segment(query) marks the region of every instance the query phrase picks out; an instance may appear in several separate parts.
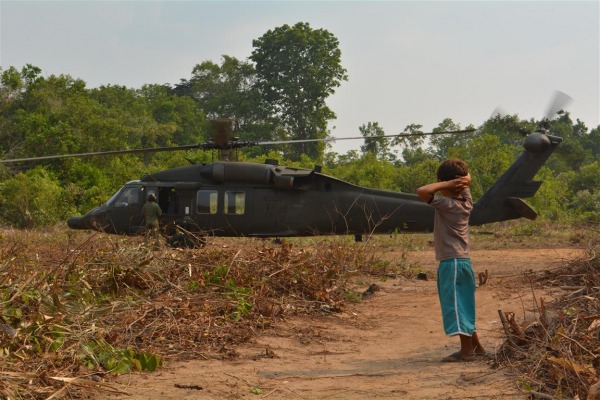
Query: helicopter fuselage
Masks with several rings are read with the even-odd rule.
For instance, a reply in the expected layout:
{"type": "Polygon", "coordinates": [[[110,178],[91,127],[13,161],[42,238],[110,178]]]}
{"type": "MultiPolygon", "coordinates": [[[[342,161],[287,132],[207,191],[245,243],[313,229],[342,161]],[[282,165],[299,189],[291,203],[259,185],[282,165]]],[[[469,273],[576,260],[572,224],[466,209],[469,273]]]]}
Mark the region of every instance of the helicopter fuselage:
{"type": "MultiPolygon", "coordinates": [[[[311,170],[280,166],[273,162],[257,163],[218,161],[170,169],[143,176],[140,180],[128,182],[104,204],[79,217],[72,217],[67,223],[73,229],[91,229],[120,234],[139,234],[144,232],[141,210],[149,194],[154,193],[163,213],[160,222],[163,233],[174,236],[178,230],[215,236],[287,237],[335,234],[352,234],[357,235],[395,232],[425,232],[433,230],[434,208],[419,199],[418,195],[373,189],[354,185],[321,173],[319,166],[311,170]]],[[[537,214],[522,198],[532,197],[543,183],[532,179],[563,139],[537,131],[527,136],[522,154],[477,201],[470,216],[470,225],[478,225],[524,217],[535,220],[537,214]]]]}
{"type": "Polygon", "coordinates": [[[173,234],[178,226],[188,231],[217,236],[283,237],[334,234],[357,234],[386,233],[394,231],[427,231],[432,229],[433,209],[414,195],[360,187],[312,170],[283,167],[278,165],[234,162],[215,162],[206,164],[185,166],[144,176],[141,180],[128,182],[104,204],[81,217],[72,217],[67,224],[73,229],[93,229],[120,234],[138,234],[144,231],[141,210],[149,194],[154,193],[163,212],[160,222],[166,234],[173,234]]]}

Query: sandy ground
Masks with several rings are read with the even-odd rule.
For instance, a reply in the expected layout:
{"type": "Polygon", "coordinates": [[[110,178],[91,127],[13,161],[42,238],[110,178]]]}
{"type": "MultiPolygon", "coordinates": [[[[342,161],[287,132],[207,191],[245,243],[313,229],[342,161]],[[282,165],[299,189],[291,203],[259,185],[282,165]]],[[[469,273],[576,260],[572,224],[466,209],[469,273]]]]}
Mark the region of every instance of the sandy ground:
{"type": "MultiPolygon", "coordinates": [[[[95,398],[118,400],[161,399],[165,400],[202,399],[367,399],[523,399],[527,396],[517,389],[518,377],[511,375],[508,369],[492,369],[495,351],[503,342],[498,310],[515,312],[520,322],[534,310],[533,295],[549,299],[560,292],[543,292],[530,286],[523,277],[525,270],[541,271],[555,268],[568,261],[583,257],[585,251],[573,249],[512,249],[508,250],[480,250],[471,252],[476,274],[488,270],[491,278],[477,291],[478,330],[482,341],[490,354],[489,358],[467,363],[440,363],[442,357],[458,349],[458,339],[444,336],[434,280],[396,279],[368,282],[378,284],[381,289],[360,303],[347,305],[343,312],[324,316],[291,318],[271,329],[260,333],[252,342],[236,349],[241,356],[233,360],[196,360],[165,365],[158,373],[123,375],[113,386],[129,395],[102,394],[95,398]]],[[[409,261],[423,266],[424,270],[435,270],[433,251],[409,252],[409,261]]],[[[400,256],[390,253],[388,257],[400,256]]]]}

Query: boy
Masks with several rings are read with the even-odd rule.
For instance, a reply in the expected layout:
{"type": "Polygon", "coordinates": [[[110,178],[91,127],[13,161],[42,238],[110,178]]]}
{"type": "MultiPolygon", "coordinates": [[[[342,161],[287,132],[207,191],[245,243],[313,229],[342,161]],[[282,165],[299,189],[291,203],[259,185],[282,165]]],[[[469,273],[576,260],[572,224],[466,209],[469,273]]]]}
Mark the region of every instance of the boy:
{"type": "Polygon", "coordinates": [[[443,362],[473,361],[476,355],[482,355],[486,353],[479,341],[475,324],[475,279],[469,256],[469,216],[473,206],[469,187],[471,180],[467,164],[461,159],[449,159],[440,164],[437,171],[438,182],[419,187],[416,192],[420,198],[435,207],[434,232],[434,242],[436,258],[439,262],[437,277],[438,292],[441,306],[445,333],[450,336],[460,335],[460,351],[443,358],[443,362]]]}

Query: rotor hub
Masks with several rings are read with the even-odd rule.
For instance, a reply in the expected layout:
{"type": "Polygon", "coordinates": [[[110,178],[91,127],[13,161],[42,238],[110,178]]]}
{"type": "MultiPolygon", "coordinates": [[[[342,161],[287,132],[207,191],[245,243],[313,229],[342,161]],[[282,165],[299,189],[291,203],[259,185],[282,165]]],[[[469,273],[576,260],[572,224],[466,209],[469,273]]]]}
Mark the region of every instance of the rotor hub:
{"type": "Polygon", "coordinates": [[[530,134],[526,137],[523,145],[526,150],[532,153],[540,153],[544,151],[549,148],[551,144],[550,140],[546,134],[540,131],[537,131],[530,134]]]}

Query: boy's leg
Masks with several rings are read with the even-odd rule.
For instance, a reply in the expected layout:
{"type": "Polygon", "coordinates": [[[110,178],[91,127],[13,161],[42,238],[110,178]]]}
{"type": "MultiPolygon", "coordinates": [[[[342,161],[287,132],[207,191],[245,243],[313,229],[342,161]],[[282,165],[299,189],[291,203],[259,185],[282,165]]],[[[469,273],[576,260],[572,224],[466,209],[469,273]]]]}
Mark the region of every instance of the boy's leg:
{"type": "Polygon", "coordinates": [[[473,337],[461,334],[460,336],[459,334],[461,347],[460,352],[463,357],[470,357],[474,356],[474,350],[473,337]]]}
{"type": "Polygon", "coordinates": [[[471,339],[472,339],[472,346],[475,354],[482,355],[486,353],[485,350],[481,344],[478,337],[477,332],[473,332],[471,339]]]}
{"type": "Polygon", "coordinates": [[[461,349],[457,352],[453,353],[446,357],[445,357],[440,361],[444,362],[450,362],[473,361],[476,359],[473,344],[472,337],[467,335],[459,334],[461,349]]]}

